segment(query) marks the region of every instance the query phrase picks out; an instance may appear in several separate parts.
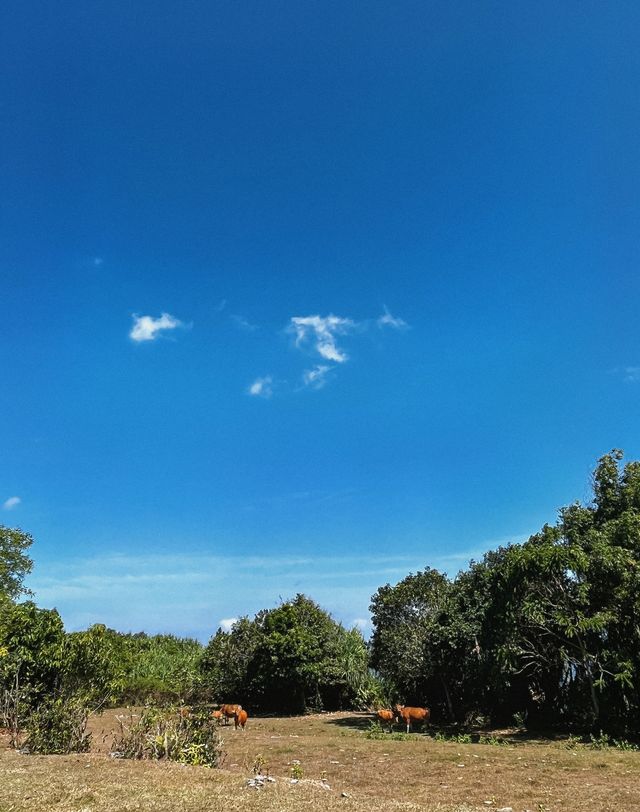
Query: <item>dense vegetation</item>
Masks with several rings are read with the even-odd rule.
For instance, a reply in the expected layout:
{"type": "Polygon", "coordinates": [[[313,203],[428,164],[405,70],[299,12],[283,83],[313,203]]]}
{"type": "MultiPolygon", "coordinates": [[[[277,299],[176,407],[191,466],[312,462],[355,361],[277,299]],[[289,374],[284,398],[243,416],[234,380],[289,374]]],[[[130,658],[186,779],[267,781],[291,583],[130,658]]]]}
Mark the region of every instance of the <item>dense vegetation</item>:
{"type": "Polygon", "coordinates": [[[573,504],[561,510],[555,526],[546,525],[525,543],[491,551],[452,580],[432,569],[409,576],[395,586],[384,586],[374,595],[371,607],[374,629],[371,645],[372,664],[410,701],[430,700],[439,715],[463,721],[485,716],[492,722],[525,721],[530,725],[553,725],[636,735],[640,734],[640,466],[636,461],[620,467],[621,452],[615,451],[601,458],[593,477],[594,497],[591,505],[573,504]]]}
{"type": "Polygon", "coordinates": [[[229,633],[219,630],[209,643],[202,659],[203,679],[213,696],[229,699],[240,697],[251,706],[263,710],[299,713],[309,709],[332,709],[363,706],[372,701],[377,685],[368,668],[368,653],[366,643],[357,629],[346,630],[310,599],[299,594],[295,599],[274,609],[260,611],[253,620],[243,618],[236,622],[229,633]]]}
{"type": "Polygon", "coordinates": [[[556,524],[546,526],[524,543],[493,550],[453,578],[432,569],[409,575],[397,584],[380,587],[372,599],[373,637],[368,645],[357,629],[347,630],[305,595],[237,621],[228,633],[219,629],[205,648],[196,641],[167,635],[121,634],[98,624],[83,632],[66,633],[58,612],[37,607],[22,584],[32,565],[27,553],[33,539],[19,530],[0,527],[0,723],[14,731],[26,728],[33,748],[49,753],[85,749],[84,723],[89,710],[125,702],[165,704],[240,701],[253,711],[302,712],[311,709],[359,708],[372,705],[386,698],[431,706],[433,719],[467,723],[513,723],[635,736],[640,734],[640,462],[622,463],[622,452],[614,451],[601,458],[593,475],[593,501],[586,506],[576,502],[560,510],[556,524]]]}

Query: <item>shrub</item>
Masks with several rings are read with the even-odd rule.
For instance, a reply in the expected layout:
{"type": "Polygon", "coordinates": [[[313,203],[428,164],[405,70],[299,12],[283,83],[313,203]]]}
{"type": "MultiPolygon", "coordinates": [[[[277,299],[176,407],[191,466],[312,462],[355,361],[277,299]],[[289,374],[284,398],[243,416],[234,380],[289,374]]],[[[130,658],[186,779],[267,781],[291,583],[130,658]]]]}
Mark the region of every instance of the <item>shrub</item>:
{"type": "Polygon", "coordinates": [[[63,754],[88,751],[90,743],[90,734],[86,732],[88,713],[87,707],[77,700],[71,700],[65,701],[59,698],[44,700],[29,716],[26,727],[27,733],[26,745],[31,753],[50,754],[63,754]]]}
{"type": "Polygon", "coordinates": [[[207,711],[192,710],[187,714],[182,713],[177,709],[146,708],[136,722],[131,716],[128,724],[120,719],[120,733],[113,742],[113,750],[118,752],[123,758],[172,760],[187,764],[215,767],[219,764],[221,757],[221,743],[216,722],[207,711]]]}

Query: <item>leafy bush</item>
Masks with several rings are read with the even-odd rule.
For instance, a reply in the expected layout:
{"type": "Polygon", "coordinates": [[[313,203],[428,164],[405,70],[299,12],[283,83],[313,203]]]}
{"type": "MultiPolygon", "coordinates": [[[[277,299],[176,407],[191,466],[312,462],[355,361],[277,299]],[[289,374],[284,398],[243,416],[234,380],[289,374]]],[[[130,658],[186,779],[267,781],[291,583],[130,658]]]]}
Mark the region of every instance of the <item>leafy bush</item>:
{"type": "Polygon", "coordinates": [[[71,700],[65,701],[59,698],[46,700],[30,713],[27,723],[27,738],[26,745],[31,753],[50,754],[63,754],[88,751],[90,743],[90,734],[86,732],[88,713],[87,707],[77,700],[71,700]]]}
{"type": "Polygon", "coordinates": [[[136,722],[131,716],[127,723],[120,718],[120,733],[113,742],[113,749],[124,758],[170,760],[187,764],[214,767],[219,764],[221,757],[221,742],[216,723],[208,711],[191,710],[187,713],[176,709],[146,708],[136,722]]]}

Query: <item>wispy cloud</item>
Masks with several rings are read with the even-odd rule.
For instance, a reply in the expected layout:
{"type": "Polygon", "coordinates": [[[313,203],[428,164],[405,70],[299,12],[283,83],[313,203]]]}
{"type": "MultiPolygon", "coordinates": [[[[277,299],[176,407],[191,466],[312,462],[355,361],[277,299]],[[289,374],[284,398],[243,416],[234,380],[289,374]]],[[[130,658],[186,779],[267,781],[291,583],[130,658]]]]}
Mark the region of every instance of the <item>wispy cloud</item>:
{"type": "Polygon", "coordinates": [[[236,616],[231,618],[224,618],[220,620],[219,625],[222,630],[226,632],[230,632],[234,624],[239,620],[236,616]]]}
{"type": "Polygon", "coordinates": [[[344,364],[348,359],[348,355],[337,346],[337,336],[344,335],[350,331],[356,326],[354,321],[348,318],[338,317],[331,314],[325,317],[317,315],[302,317],[291,317],[290,327],[296,336],[296,346],[302,346],[311,343],[315,351],[326,360],[344,364]]]}
{"type": "Polygon", "coordinates": [[[254,332],[259,329],[259,326],[249,321],[248,319],[241,315],[236,314],[232,314],[230,317],[231,320],[237,328],[246,332],[254,332]]]}
{"type": "Polygon", "coordinates": [[[331,368],[329,365],[316,365],[314,368],[304,371],[302,377],[304,386],[317,390],[322,388],[326,383],[326,377],[331,368]]]}
{"type": "Polygon", "coordinates": [[[635,383],[640,381],[640,366],[628,366],[622,369],[623,377],[624,381],[630,383],[635,383]]]}
{"type": "Polygon", "coordinates": [[[299,592],[307,594],[347,626],[357,625],[364,630],[371,596],[385,583],[396,583],[410,573],[432,566],[453,575],[473,557],[481,557],[482,550],[496,545],[488,544],[479,550],[448,555],[432,553],[372,556],[364,553],[340,556],[294,555],[235,556],[190,554],[187,550],[177,554],[115,555],[42,562],[28,579],[27,586],[35,591],[39,606],[57,606],[69,630],[76,630],[100,621],[120,631],[168,632],[206,639],[216,632],[216,617],[219,625],[276,605],[281,597],[287,599],[299,592]]]}
{"type": "Polygon", "coordinates": [[[135,342],[152,341],[158,337],[161,331],[171,330],[183,326],[182,322],[171,315],[163,312],[159,318],[154,318],[151,316],[139,316],[133,313],[133,326],[128,336],[135,342]]]}
{"type": "Polygon", "coordinates": [[[379,328],[390,327],[397,330],[406,330],[410,327],[407,322],[401,318],[395,317],[392,315],[386,306],[384,306],[384,313],[377,319],[376,323],[379,328]]]}
{"type": "Polygon", "coordinates": [[[255,397],[270,398],[273,394],[273,381],[272,376],[264,376],[256,379],[248,388],[248,394],[255,397]]]}
{"type": "Polygon", "coordinates": [[[21,498],[17,496],[12,496],[7,499],[3,504],[3,510],[14,510],[17,506],[21,504],[21,498]]]}

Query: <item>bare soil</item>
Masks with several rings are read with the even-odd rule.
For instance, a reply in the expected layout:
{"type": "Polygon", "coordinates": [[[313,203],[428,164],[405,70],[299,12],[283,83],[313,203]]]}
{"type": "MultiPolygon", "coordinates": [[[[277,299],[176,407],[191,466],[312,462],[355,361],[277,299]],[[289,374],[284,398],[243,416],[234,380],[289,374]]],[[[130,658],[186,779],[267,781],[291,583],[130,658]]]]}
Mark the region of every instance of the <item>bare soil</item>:
{"type": "Polygon", "coordinates": [[[514,812],[558,812],[562,810],[585,812],[640,810],[640,753],[608,749],[596,751],[580,746],[568,749],[564,740],[534,740],[506,730],[501,733],[509,742],[502,745],[437,742],[426,731],[402,740],[365,738],[372,716],[365,714],[341,713],[285,718],[250,718],[244,732],[221,726],[225,755],[221,769],[212,770],[166,763],[126,762],[108,756],[119,711],[109,711],[92,719],[93,751],[85,756],[28,756],[0,747],[0,812],[207,812],[215,810],[269,810],[287,812],[343,809],[352,812],[378,812],[383,809],[464,812],[511,807],[514,812]],[[276,780],[258,791],[246,785],[258,761],[276,780]],[[303,775],[297,783],[291,784],[291,770],[296,761],[303,775]]]}

